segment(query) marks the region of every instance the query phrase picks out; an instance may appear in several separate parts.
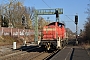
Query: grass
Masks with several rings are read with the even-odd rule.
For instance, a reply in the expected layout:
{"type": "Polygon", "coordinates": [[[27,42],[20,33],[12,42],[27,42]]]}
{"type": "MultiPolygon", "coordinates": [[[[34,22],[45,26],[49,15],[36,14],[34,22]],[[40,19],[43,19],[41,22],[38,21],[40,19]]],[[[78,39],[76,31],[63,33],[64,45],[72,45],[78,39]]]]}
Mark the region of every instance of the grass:
{"type": "Polygon", "coordinates": [[[0,36],[0,46],[7,45],[13,45],[11,44],[15,41],[18,43],[22,43],[22,41],[20,40],[17,39],[19,38],[14,38],[10,36],[0,36]]]}
{"type": "Polygon", "coordinates": [[[89,56],[90,56],[90,44],[83,44],[83,46],[86,50],[89,56]]]}
{"type": "MultiPolygon", "coordinates": [[[[18,37],[4,36],[0,36],[0,46],[5,45],[12,45],[14,43],[12,42],[17,42],[17,44],[23,44],[23,38],[21,37],[18,38],[18,37]]],[[[34,40],[34,35],[32,35],[30,36],[25,38],[26,41],[29,42],[33,42],[34,40]]]]}

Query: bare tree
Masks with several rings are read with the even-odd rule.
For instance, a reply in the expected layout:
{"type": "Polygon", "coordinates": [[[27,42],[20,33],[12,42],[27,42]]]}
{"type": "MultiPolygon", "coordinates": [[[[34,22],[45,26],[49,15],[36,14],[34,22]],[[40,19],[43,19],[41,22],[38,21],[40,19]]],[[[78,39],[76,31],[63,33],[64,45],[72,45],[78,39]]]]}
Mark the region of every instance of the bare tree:
{"type": "Polygon", "coordinates": [[[0,4],[0,15],[4,15],[7,19],[8,21],[9,19],[9,26],[17,27],[18,28],[22,28],[27,27],[28,28],[32,28],[32,22],[34,18],[34,12],[35,8],[33,7],[29,8],[31,7],[27,7],[23,6],[23,3],[21,1],[17,0],[9,0],[9,3],[5,4],[2,6],[0,4]],[[23,27],[22,23],[22,19],[23,15],[25,18],[25,24],[23,27]],[[1,14],[1,12],[2,12],[2,13],[1,14]]]}
{"type": "Polygon", "coordinates": [[[85,41],[88,41],[90,44],[90,4],[88,4],[88,8],[87,9],[86,14],[88,14],[87,21],[85,21],[84,29],[84,33],[85,41]]]}
{"type": "Polygon", "coordinates": [[[34,12],[35,8],[33,7],[27,7],[23,5],[22,0],[8,0],[8,3],[3,4],[2,7],[0,4],[0,15],[1,15],[5,16],[5,19],[6,17],[9,22],[9,25],[8,23],[9,27],[20,28],[28,28],[32,29],[32,24],[34,27],[34,12]],[[24,25],[23,26],[22,19],[24,20],[24,25]],[[23,18],[24,16],[24,19],[23,18]]]}
{"type": "Polygon", "coordinates": [[[44,26],[49,24],[50,22],[45,20],[45,19],[40,16],[38,20],[38,29],[43,29],[44,26]]]}
{"type": "Polygon", "coordinates": [[[18,26],[17,22],[18,22],[20,26],[21,24],[21,20],[20,22],[21,18],[21,14],[22,15],[24,11],[24,7],[22,3],[18,1],[14,0],[10,0],[8,4],[4,4],[1,9],[2,9],[1,12],[2,10],[2,15],[4,15],[9,21],[9,26],[13,25],[11,26],[16,27],[17,24],[18,26]]]}
{"type": "Polygon", "coordinates": [[[25,13],[27,26],[28,28],[32,29],[32,23],[34,20],[34,12],[35,8],[33,7],[29,8],[31,7],[25,7],[25,13]]]}

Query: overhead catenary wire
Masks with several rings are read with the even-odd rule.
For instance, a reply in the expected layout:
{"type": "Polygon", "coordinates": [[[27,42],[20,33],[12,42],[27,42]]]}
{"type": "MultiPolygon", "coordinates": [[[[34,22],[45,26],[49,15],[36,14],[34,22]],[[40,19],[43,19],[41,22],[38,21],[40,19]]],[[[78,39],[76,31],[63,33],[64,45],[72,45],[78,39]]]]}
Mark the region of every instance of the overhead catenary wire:
{"type": "Polygon", "coordinates": [[[67,17],[73,22],[75,23],[71,18],[66,15],[65,16],[67,17]]]}
{"type": "Polygon", "coordinates": [[[57,6],[55,2],[53,1],[55,0],[52,0],[55,6],[57,6]]]}
{"type": "Polygon", "coordinates": [[[43,0],[41,0],[50,8],[52,8],[43,0]]]}
{"type": "MultiPolygon", "coordinates": [[[[74,22],[74,23],[76,22],[72,20],[74,19],[72,19],[66,15],[64,16],[68,17],[71,21],[66,21],[69,22],[74,22]]],[[[74,16],[76,15],[69,15],[69,16],[74,16]]],[[[78,29],[80,29],[79,25],[78,27],[77,25],[78,29]]]]}

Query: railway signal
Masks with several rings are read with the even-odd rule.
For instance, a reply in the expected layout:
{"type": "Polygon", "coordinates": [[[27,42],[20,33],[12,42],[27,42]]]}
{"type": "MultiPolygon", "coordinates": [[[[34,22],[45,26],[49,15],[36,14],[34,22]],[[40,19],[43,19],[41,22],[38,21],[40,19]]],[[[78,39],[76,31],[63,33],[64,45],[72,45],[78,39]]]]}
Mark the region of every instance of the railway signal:
{"type": "Polygon", "coordinates": [[[55,11],[56,17],[57,19],[59,17],[58,10],[55,11]]]}
{"type": "Polygon", "coordinates": [[[78,15],[75,15],[75,24],[78,24],[78,15]]]}
{"type": "Polygon", "coordinates": [[[55,10],[56,18],[56,22],[59,22],[59,15],[58,10],[55,10]]]}
{"type": "Polygon", "coordinates": [[[25,17],[23,15],[22,20],[22,25],[25,25],[25,17]]]}

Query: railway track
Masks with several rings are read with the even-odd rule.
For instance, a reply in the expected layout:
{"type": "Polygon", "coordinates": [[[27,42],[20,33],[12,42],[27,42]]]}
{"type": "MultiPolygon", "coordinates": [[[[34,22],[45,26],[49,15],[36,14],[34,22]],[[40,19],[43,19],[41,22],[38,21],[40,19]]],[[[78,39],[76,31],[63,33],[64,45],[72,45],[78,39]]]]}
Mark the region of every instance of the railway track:
{"type": "MultiPolygon", "coordinates": [[[[1,57],[5,55],[6,55],[13,53],[18,52],[20,50],[13,51],[12,49],[12,45],[8,45],[4,46],[0,46],[0,57],[1,57]]],[[[20,46],[21,45],[18,45],[18,49],[20,46]]]]}
{"type": "Polygon", "coordinates": [[[17,51],[16,49],[13,53],[7,54],[0,56],[0,60],[46,60],[56,52],[54,51],[55,52],[51,52],[49,53],[44,51],[42,48],[38,47],[25,47],[27,48],[23,48],[17,51]]]}
{"type": "Polygon", "coordinates": [[[14,56],[25,54],[28,53],[26,52],[37,48],[35,45],[35,47],[31,46],[33,47],[25,47],[15,50],[14,51],[5,53],[0,55],[0,59],[3,60],[8,59],[6,58],[10,58],[14,56]]]}
{"type": "Polygon", "coordinates": [[[49,60],[56,54],[61,50],[57,50],[55,51],[54,51],[49,55],[42,60],[49,60]]]}
{"type": "Polygon", "coordinates": [[[44,52],[40,54],[39,54],[35,57],[34,57],[31,59],[29,60],[48,60],[52,58],[55,54],[59,52],[59,50],[55,50],[57,51],[53,51],[52,53],[48,53],[44,52]]]}
{"type": "Polygon", "coordinates": [[[21,47],[21,48],[14,50],[10,49],[12,50],[6,52],[2,52],[2,54],[0,54],[0,57],[10,54],[11,54],[21,51],[19,50],[23,50],[28,49],[33,47],[21,47]]]}
{"type": "Polygon", "coordinates": [[[29,49],[25,51],[22,51],[11,54],[1,57],[0,58],[2,60],[25,60],[32,59],[33,56],[37,56],[38,54],[42,54],[39,52],[42,52],[41,48],[37,47],[36,47],[29,49]],[[37,51],[38,51],[38,52],[37,53],[37,51]]]}

